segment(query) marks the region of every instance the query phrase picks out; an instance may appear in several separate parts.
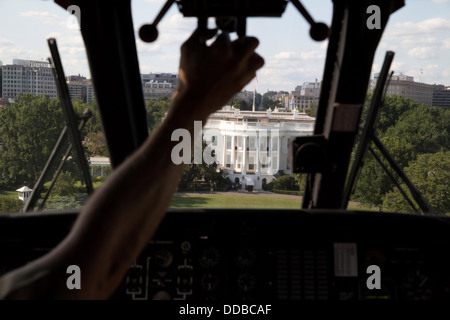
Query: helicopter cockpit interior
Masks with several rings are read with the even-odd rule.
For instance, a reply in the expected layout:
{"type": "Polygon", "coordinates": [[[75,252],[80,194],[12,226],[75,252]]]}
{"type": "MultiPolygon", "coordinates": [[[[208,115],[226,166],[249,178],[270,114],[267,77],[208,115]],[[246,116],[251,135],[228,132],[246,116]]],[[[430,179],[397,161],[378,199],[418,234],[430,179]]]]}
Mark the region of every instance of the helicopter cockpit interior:
{"type": "MultiPolygon", "coordinates": [[[[295,33],[307,33],[315,41],[328,41],[313,135],[293,138],[289,141],[288,164],[292,172],[306,174],[306,183],[301,206],[296,209],[169,209],[157,232],[132,265],[111,299],[132,300],[330,300],[448,300],[450,296],[450,217],[436,212],[404,173],[374,133],[395,53],[388,50],[367,113],[363,111],[376,51],[385,29],[389,28],[389,19],[405,6],[404,0],[332,0],[332,19],[328,22],[317,22],[299,0],[167,0],[158,12],[151,13],[155,19],[136,30],[133,24],[131,0],[102,1],[98,0],[56,0],[51,4],[64,10],[79,9],[82,13],[80,28],[89,63],[90,72],[112,167],[116,168],[146,140],[149,134],[147,126],[136,44],[136,37],[147,43],[156,43],[165,30],[157,27],[169,9],[176,5],[182,17],[196,18],[199,34],[204,34],[211,18],[221,31],[238,38],[247,35],[247,20],[257,17],[270,17],[282,19],[287,6],[294,6],[300,18],[308,22],[309,30],[289,30],[295,33]],[[420,214],[414,215],[400,213],[348,210],[349,199],[358,177],[358,173],[372,144],[383,154],[406,185],[416,201],[420,214]]],[[[4,273],[35,259],[52,249],[66,236],[78,215],[79,210],[41,211],[38,207],[39,188],[35,188],[22,213],[0,214],[0,269],[4,273]]],[[[55,39],[49,39],[49,45],[65,117],[68,135],[75,153],[83,154],[77,119],[71,110],[60,57],[55,39]]],[[[80,162],[81,172],[89,181],[87,165],[80,162]]]]}

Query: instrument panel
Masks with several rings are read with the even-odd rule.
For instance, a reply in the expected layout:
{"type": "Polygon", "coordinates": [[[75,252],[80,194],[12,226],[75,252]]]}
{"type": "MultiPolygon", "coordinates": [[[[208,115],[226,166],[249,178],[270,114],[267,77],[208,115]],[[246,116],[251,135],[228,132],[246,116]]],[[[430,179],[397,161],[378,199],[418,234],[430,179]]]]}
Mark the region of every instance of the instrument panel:
{"type": "MultiPolygon", "coordinates": [[[[309,210],[184,210],[168,212],[157,232],[131,266],[111,299],[132,300],[293,300],[330,301],[353,300],[435,300],[450,299],[450,238],[449,219],[444,217],[434,217],[368,212],[309,210]]],[[[50,250],[66,235],[77,215],[77,212],[55,214],[41,213],[4,215],[0,217],[0,272],[3,273],[34,259],[50,250]]]]}
{"type": "Polygon", "coordinates": [[[426,237],[432,225],[448,228],[445,221],[442,226],[435,220],[424,217],[377,213],[338,213],[286,211],[249,211],[242,213],[215,210],[206,212],[173,212],[164,222],[155,238],[151,241],[130,269],[114,298],[141,300],[151,299],[196,300],[219,300],[226,299],[249,300],[426,300],[450,298],[450,278],[445,271],[450,267],[449,242],[444,233],[426,237]],[[367,284],[374,272],[368,272],[369,266],[378,266],[380,289],[372,288],[367,284]]]}

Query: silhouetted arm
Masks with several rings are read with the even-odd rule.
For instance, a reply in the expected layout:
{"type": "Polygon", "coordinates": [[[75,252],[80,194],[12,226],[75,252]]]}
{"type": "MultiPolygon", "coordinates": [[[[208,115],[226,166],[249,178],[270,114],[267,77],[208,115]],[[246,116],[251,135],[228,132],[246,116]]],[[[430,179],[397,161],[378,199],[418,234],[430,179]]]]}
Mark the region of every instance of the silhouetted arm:
{"type": "MultiPolygon", "coordinates": [[[[86,299],[101,299],[108,298],[120,283],[127,270],[152,236],[163,218],[184,169],[184,165],[175,165],[171,158],[172,148],[180,142],[171,140],[174,130],[182,128],[188,130],[193,137],[194,121],[200,121],[204,124],[209,115],[223,106],[254,77],[256,72],[264,63],[263,59],[254,52],[259,42],[254,38],[247,38],[229,43],[226,36],[219,35],[211,47],[201,43],[196,32],[182,45],[179,75],[179,88],[172,98],[166,119],[144,145],[114,171],[105,182],[88,201],[69,234],[55,249],[43,257],[0,278],[0,297],[4,298],[33,299],[37,298],[86,299]],[[81,270],[81,290],[69,290],[66,286],[66,281],[69,276],[66,272],[68,265],[78,265],[81,270]]],[[[215,31],[210,31],[210,38],[215,35],[215,31]]]]}

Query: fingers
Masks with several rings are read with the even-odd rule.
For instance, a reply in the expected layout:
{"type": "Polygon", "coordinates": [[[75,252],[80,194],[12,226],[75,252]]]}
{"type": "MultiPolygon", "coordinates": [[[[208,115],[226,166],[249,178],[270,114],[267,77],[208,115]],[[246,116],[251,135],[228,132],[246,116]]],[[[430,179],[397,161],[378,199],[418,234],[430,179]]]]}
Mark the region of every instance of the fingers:
{"type": "Polygon", "coordinates": [[[253,79],[254,79],[256,75],[256,71],[261,68],[264,64],[264,60],[261,56],[256,53],[253,53],[248,60],[247,67],[247,72],[244,72],[240,80],[241,82],[241,86],[244,87],[253,79]]]}
{"type": "Polygon", "coordinates": [[[233,41],[232,45],[235,51],[236,50],[244,59],[248,59],[252,55],[259,44],[259,40],[257,38],[253,37],[244,37],[233,41]]]}
{"type": "Polygon", "coordinates": [[[216,34],[218,30],[217,28],[213,29],[207,29],[205,35],[200,35],[199,31],[197,28],[188,39],[182,46],[182,48],[204,44],[204,40],[208,40],[214,37],[216,34]]]}
{"type": "Polygon", "coordinates": [[[263,58],[259,55],[257,53],[253,53],[250,57],[248,61],[248,65],[250,70],[255,70],[255,71],[259,69],[263,66],[265,62],[263,58]]]}
{"type": "Polygon", "coordinates": [[[226,46],[230,44],[230,37],[228,32],[222,32],[211,45],[212,48],[216,47],[218,48],[226,46]]]}

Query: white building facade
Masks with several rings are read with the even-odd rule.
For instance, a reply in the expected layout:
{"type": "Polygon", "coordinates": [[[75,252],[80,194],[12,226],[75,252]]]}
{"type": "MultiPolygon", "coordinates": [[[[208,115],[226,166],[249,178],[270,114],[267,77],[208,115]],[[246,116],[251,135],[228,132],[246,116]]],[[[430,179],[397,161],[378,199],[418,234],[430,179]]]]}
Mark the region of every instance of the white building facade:
{"type": "Polygon", "coordinates": [[[15,98],[22,93],[28,93],[41,96],[47,95],[51,98],[57,98],[57,90],[51,66],[47,61],[39,61],[14,59],[12,65],[2,65],[2,98],[15,98]]]}
{"type": "Polygon", "coordinates": [[[269,183],[281,174],[290,174],[287,165],[289,138],[313,134],[315,119],[296,110],[292,112],[262,111],[241,111],[237,109],[225,108],[212,114],[203,129],[204,139],[215,152],[216,162],[232,182],[240,184],[242,189],[252,185],[254,190],[261,190],[264,184],[269,183]]]}

